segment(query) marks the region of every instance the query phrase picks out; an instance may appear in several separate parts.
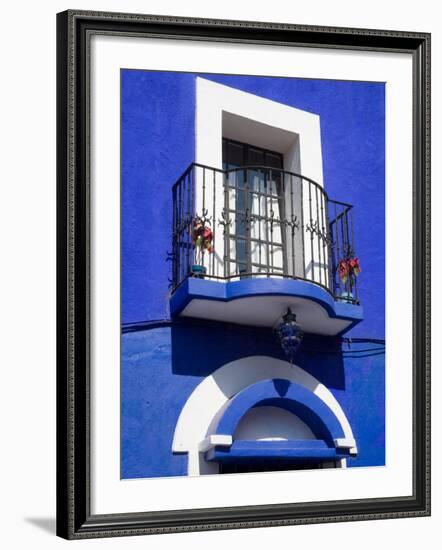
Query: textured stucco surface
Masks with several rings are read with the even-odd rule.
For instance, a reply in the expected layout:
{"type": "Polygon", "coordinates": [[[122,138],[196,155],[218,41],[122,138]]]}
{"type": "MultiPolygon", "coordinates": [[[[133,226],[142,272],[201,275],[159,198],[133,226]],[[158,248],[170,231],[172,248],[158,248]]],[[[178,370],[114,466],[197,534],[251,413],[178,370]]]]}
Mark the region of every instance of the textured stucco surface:
{"type": "MultiPolygon", "coordinates": [[[[174,429],[182,408],[190,394],[203,379],[225,363],[250,355],[265,355],[285,359],[271,330],[261,329],[255,330],[189,321],[178,325],[152,328],[123,334],[122,367],[122,478],[184,475],[187,468],[187,455],[173,455],[171,451],[174,429]]],[[[333,338],[307,337],[295,363],[314,376],[332,392],[342,407],[351,425],[358,447],[358,457],[348,459],[348,466],[383,465],[385,461],[384,440],[384,355],[378,344],[354,343],[350,346],[337,344],[333,338]]]]}
{"type": "MultiPolygon", "coordinates": [[[[170,73],[122,70],[122,325],[170,320],[169,303],[171,267],[172,185],[194,159],[195,74],[170,73]]],[[[213,75],[199,75],[209,79],[320,115],[324,184],[330,197],[354,204],[355,240],[363,271],[359,279],[360,296],[365,319],[345,336],[384,339],[385,210],[384,204],[385,124],[384,120],[385,92],[383,83],[372,83],[213,75]]],[[[148,477],[186,474],[186,455],[172,455],[171,448],[174,427],[181,409],[193,389],[203,378],[228,361],[248,355],[261,354],[282,357],[271,331],[254,331],[207,323],[187,323],[162,326],[157,325],[133,332],[124,332],[122,338],[122,477],[148,477]]],[[[358,444],[359,456],[348,465],[384,465],[384,374],[385,355],[378,344],[359,343],[341,353],[341,345],[331,339],[309,338],[297,362],[327,386],[335,395],[348,417],[358,444]]]]}

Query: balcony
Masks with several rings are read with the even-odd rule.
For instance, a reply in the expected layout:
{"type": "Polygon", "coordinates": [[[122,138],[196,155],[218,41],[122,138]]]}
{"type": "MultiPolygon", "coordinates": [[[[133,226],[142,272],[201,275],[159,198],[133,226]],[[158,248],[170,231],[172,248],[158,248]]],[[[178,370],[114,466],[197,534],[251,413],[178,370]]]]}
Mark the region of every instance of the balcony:
{"type": "Polygon", "coordinates": [[[225,170],[192,163],[173,187],[173,257],[171,311],[173,315],[188,316],[256,326],[274,326],[289,306],[296,312],[300,324],[306,332],[329,335],[341,334],[363,319],[356,277],[341,279],[338,271],[339,263],[355,257],[355,252],[352,205],[330,199],[322,186],[307,177],[283,170],[261,166],[249,166],[225,170]],[[210,249],[195,245],[195,221],[210,230],[210,249]]]}

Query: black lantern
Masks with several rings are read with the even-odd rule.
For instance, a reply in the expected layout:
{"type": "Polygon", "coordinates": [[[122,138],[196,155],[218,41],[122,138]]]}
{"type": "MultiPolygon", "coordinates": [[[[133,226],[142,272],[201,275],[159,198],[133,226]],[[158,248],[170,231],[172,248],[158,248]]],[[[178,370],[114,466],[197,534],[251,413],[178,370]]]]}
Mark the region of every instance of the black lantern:
{"type": "Polygon", "coordinates": [[[300,326],[296,321],[296,316],[288,307],[287,312],[283,317],[282,322],[276,327],[276,331],[280,340],[281,347],[291,363],[293,363],[294,358],[303,340],[304,334],[300,326]]]}

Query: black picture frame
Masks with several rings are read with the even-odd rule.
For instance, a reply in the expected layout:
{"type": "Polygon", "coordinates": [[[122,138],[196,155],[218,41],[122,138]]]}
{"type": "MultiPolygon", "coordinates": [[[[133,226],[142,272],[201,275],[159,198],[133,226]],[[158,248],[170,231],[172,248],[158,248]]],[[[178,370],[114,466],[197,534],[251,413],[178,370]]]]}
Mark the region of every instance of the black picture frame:
{"type": "Polygon", "coordinates": [[[57,288],[57,535],[68,539],[166,533],[183,531],[225,529],[422,516],[430,515],[430,34],[420,33],[188,18],[68,10],[57,15],[57,288]],[[88,83],[89,40],[93,33],[134,36],[166,36],[171,39],[187,39],[389,52],[410,53],[413,59],[413,316],[413,496],[325,502],[241,506],[237,507],[94,515],[90,511],[90,350],[89,226],[91,214],[89,202],[89,112],[88,83]]]}

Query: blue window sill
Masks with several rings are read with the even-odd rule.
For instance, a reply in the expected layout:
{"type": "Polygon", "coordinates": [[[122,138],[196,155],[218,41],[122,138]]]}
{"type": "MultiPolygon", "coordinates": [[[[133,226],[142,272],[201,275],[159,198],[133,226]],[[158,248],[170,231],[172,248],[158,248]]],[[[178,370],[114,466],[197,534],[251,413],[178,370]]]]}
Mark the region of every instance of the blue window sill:
{"type": "Polygon", "coordinates": [[[205,456],[207,461],[211,461],[225,463],[235,463],[255,461],[274,460],[289,460],[294,462],[298,461],[313,460],[311,461],[333,460],[344,458],[349,456],[348,452],[327,446],[326,442],[321,440],[296,440],[274,441],[257,441],[235,440],[230,448],[222,447],[216,447],[208,451],[205,456]]]}

